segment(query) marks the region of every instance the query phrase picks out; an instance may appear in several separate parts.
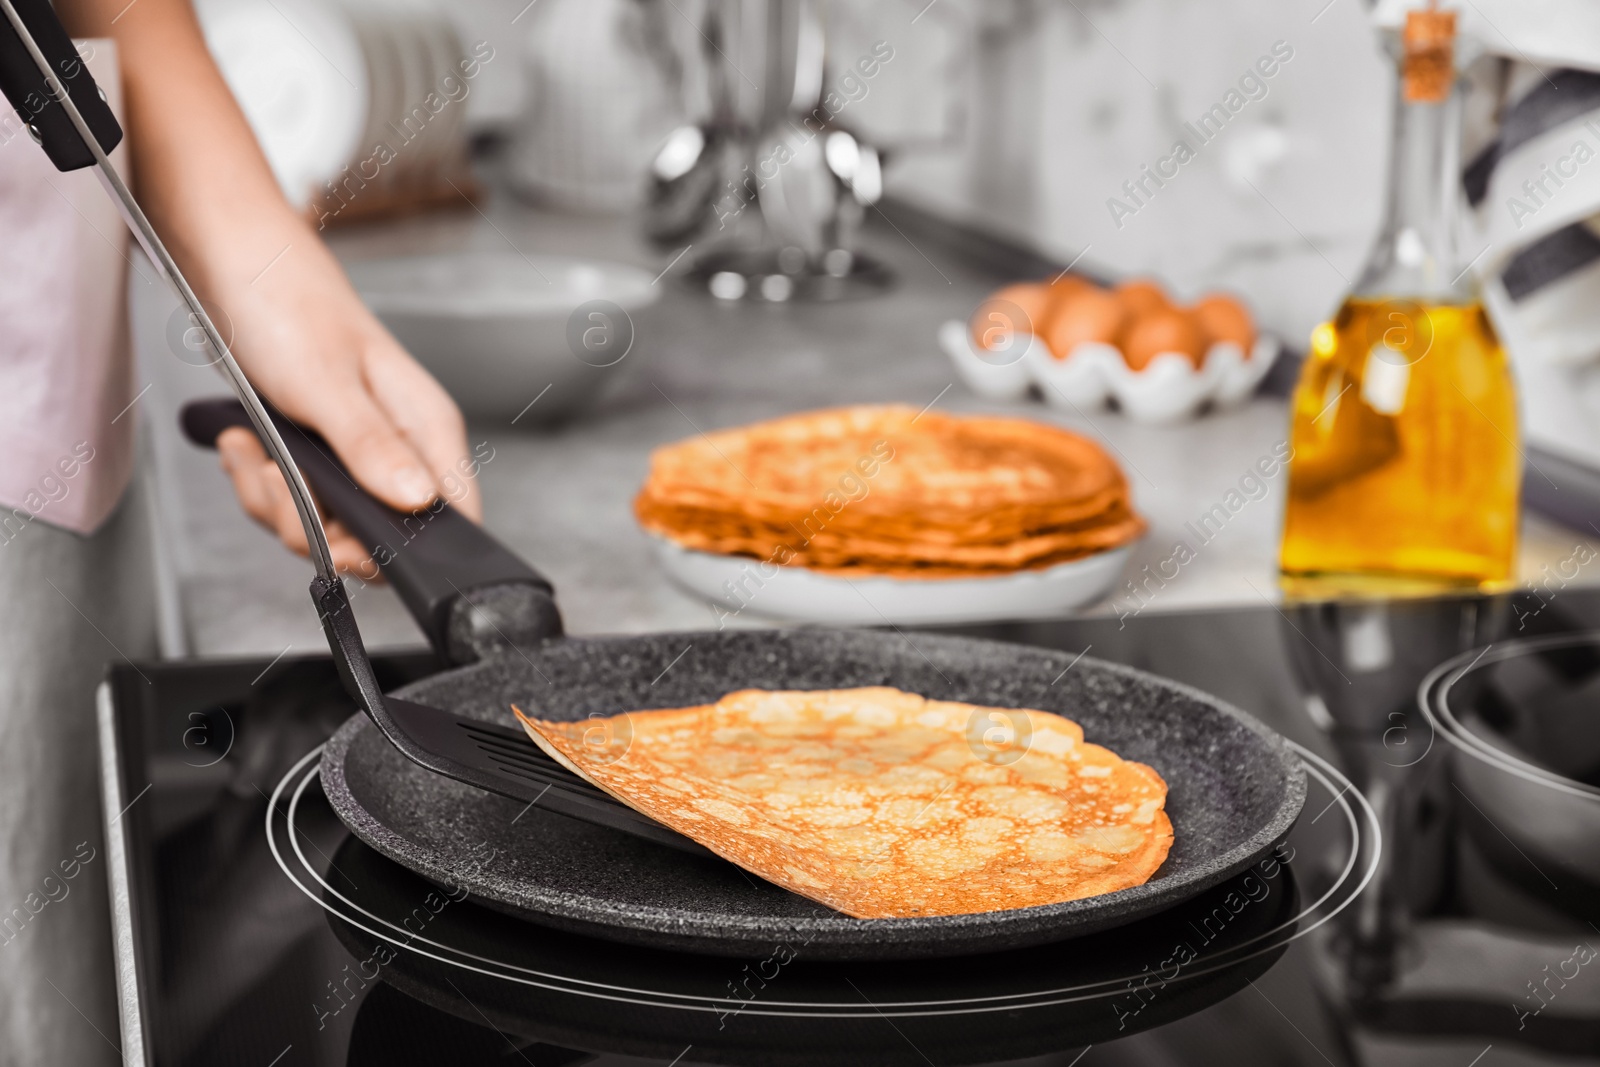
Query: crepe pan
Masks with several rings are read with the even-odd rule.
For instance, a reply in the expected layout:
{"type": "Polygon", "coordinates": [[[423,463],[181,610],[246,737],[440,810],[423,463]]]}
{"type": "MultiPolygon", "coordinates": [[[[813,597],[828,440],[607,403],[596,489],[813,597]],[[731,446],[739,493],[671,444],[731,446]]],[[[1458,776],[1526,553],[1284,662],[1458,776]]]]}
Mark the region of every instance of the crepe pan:
{"type": "MultiPolygon", "coordinates": [[[[952,955],[1018,947],[1102,930],[1169,907],[1249,866],[1286,835],[1304,802],[1305,782],[1298,760],[1268,728],[1214,698],[1141,672],[1063,653],[987,641],[894,632],[801,629],[565,637],[546,586],[526,583],[528,568],[477,526],[458,522],[448,529],[421,523],[406,542],[369,545],[438,651],[460,665],[393,694],[406,701],[489,723],[508,724],[512,703],[539,717],[569,722],[628,711],[708,703],[737,688],[812,689],[888,685],[942,699],[1061,712],[1080,723],[1089,739],[1156,768],[1167,781],[1176,842],[1163,868],[1145,885],[1080,901],[976,915],[878,920],[852,919],[749,875],[715,856],[695,856],[443,778],[406,759],[364,715],[353,716],[329,742],[322,760],[322,787],[342,821],[371,848],[438,883],[464,888],[481,902],[558,928],[655,947],[728,955],[760,954],[779,941],[804,942],[811,958],[877,958],[952,955]],[[503,584],[485,570],[485,559],[513,563],[503,584]]],[[[362,514],[378,506],[318,453],[301,461],[313,485],[359,536],[380,540],[362,514]]],[[[185,410],[185,430],[202,442],[244,414],[230,402],[206,402],[185,410]]],[[[290,450],[304,447],[301,433],[290,430],[290,450]]]]}

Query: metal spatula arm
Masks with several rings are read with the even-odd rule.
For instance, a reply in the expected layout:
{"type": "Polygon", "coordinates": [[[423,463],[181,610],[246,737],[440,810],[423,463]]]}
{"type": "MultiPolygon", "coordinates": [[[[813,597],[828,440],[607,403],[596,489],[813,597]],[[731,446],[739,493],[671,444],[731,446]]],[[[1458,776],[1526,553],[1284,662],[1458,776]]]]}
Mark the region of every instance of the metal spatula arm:
{"type": "Polygon", "coordinates": [[[339,583],[328,541],[307,486],[292,461],[265,408],[199,300],[106,154],[120,139],[122,131],[47,0],[0,0],[6,23],[0,27],[0,88],[59,170],[74,170],[91,163],[136,240],[185,304],[219,359],[219,366],[283,474],[307,538],[312,562],[319,579],[332,586],[339,583]],[[57,71],[68,73],[73,85],[70,92],[57,71]],[[49,96],[43,99],[37,90],[41,80],[49,96]],[[93,117],[86,117],[80,103],[90,108],[93,117]]]}
{"type": "Polygon", "coordinates": [[[307,485],[265,405],[242,371],[216,327],[106,154],[121,139],[121,131],[47,0],[0,0],[5,20],[0,26],[0,88],[59,170],[73,170],[92,163],[126,223],[156,267],[181,298],[217,356],[219,365],[258,435],[285,478],[306,536],[315,573],[310,590],[339,670],[351,695],[397,748],[415,762],[453,777],[482,778],[418,746],[391,716],[357,628],[345,586],[336,571],[327,538],[307,485]],[[73,84],[70,92],[57,72],[66,72],[73,84]],[[96,114],[87,118],[80,106],[83,102],[96,114]]]}
{"type": "MultiPolygon", "coordinates": [[[[305,532],[315,573],[310,591],[344,686],[389,742],[412,762],[446,777],[595,824],[607,826],[692,853],[705,854],[703,847],[615,801],[556,764],[516,731],[384,695],[378,683],[307,484],[271,412],[253,388],[182,273],[108,158],[123,133],[47,0],[0,0],[0,89],[60,171],[92,165],[136,238],[202,329],[252,427],[285,478],[305,532]]],[[[562,629],[548,583],[470,522],[441,505],[446,520],[432,524],[426,545],[406,555],[394,573],[416,618],[440,652],[453,653],[448,624],[455,602],[465,603],[472,588],[513,586],[531,599],[532,630],[540,636],[558,636],[562,629]]],[[[322,473],[322,492],[339,500],[368,532],[369,548],[389,517],[307,433],[291,427],[304,457],[322,473]]],[[[187,428],[193,436],[208,420],[213,426],[208,442],[230,416],[198,409],[187,428]]]]}
{"type": "Polygon", "coordinates": [[[249,382],[206,311],[106,154],[122,137],[119,127],[47,0],[0,0],[7,24],[0,28],[0,87],[59,170],[79,169],[85,150],[128,227],[159,271],[181,298],[218,358],[220,367],[259,436],[285,478],[306,535],[315,573],[310,591],[347,688],[385,734],[410,757],[427,766],[394,726],[354,621],[345,587],[335,568],[326,534],[307,486],[264,403],[249,382]],[[92,125],[78,105],[83,99],[93,99],[104,112],[92,125]],[[72,71],[73,93],[66,88],[57,71],[72,71]],[[50,97],[41,101],[37,88],[41,80],[50,97]],[[23,58],[33,66],[31,71],[22,65],[23,58]],[[66,142],[76,136],[76,149],[66,142]],[[18,5],[28,9],[25,20],[18,5]],[[53,54],[46,55],[41,39],[53,54]],[[65,115],[70,127],[56,116],[65,115]]]}

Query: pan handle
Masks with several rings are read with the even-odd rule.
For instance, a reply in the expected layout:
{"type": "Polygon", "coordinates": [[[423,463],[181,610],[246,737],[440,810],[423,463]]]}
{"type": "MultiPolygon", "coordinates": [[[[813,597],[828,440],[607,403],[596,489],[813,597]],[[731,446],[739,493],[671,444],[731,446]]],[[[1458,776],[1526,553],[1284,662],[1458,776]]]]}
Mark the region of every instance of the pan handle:
{"type": "MultiPolygon", "coordinates": [[[[338,518],[366,547],[434,648],[453,662],[472,662],[496,646],[529,643],[562,634],[562,623],[549,582],[480,527],[442,500],[411,513],[399,512],[378,501],[357,484],[321,436],[294,423],[268,407],[289,452],[324,507],[338,518]]],[[[185,434],[193,443],[212,448],[222,431],[234,427],[254,429],[243,407],[232,398],[191,401],[181,410],[180,421],[185,434]]]]}

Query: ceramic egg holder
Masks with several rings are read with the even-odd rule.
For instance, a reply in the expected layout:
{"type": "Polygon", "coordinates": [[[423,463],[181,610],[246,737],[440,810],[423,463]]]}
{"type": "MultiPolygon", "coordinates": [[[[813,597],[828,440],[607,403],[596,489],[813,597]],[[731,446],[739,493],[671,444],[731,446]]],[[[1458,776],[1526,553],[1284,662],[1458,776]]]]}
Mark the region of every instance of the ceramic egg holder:
{"type": "Polygon", "coordinates": [[[996,352],[975,347],[967,324],[953,319],[940,326],[939,341],[965,383],[978,395],[995,400],[1019,400],[1035,385],[1048,404],[1068,411],[1098,408],[1114,397],[1120,410],[1135,421],[1151,423],[1175,422],[1195,415],[1209,402],[1218,408],[1237,404],[1248,398],[1270,370],[1281,349],[1275,337],[1258,336],[1248,359],[1235,342],[1212,343],[1198,369],[1184,353],[1160,352],[1141,370],[1130,369],[1118,347],[1102,343],[1079,343],[1064,360],[1056,358],[1046,344],[1034,335],[1017,334],[1012,351],[996,352]]]}

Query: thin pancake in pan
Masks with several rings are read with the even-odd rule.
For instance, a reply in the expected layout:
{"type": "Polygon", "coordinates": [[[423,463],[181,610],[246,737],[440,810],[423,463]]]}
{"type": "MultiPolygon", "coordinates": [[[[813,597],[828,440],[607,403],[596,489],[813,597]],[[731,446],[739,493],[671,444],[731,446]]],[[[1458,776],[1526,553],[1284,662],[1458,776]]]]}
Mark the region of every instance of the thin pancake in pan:
{"type": "Polygon", "coordinates": [[[967,914],[1064,902],[1140,885],[1160,867],[1172,843],[1172,827],[1163,809],[1167,785],[1155,771],[1086,741],[1075,722],[1047,712],[936,701],[885,686],[838,690],[738,691],[712,704],[565,723],[518,716],[535,744],[594,785],[757,875],[858,919],[967,914]],[[1013,742],[997,748],[988,733],[999,730],[1013,742]]]}

